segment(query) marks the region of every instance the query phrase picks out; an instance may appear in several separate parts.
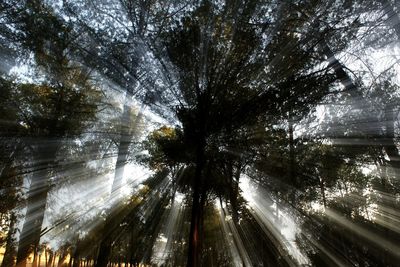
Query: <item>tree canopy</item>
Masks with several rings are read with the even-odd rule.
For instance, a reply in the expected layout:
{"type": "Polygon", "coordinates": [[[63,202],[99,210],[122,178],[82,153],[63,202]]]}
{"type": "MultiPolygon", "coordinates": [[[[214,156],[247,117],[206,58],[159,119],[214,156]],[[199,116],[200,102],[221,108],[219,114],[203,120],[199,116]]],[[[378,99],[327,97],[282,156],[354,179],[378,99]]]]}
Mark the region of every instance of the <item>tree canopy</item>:
{"type": "Polygon", "coordinates": [[[400,6],[396,1],[320,0],[292,1],[261,0],[189,1],[130,0],[18,1],[4,0],[0,4],[0,245],[3,249],[2,266],[97,266],[295,266],[396,266],[400,258],[399,197],[399,75],[400,6]]]}

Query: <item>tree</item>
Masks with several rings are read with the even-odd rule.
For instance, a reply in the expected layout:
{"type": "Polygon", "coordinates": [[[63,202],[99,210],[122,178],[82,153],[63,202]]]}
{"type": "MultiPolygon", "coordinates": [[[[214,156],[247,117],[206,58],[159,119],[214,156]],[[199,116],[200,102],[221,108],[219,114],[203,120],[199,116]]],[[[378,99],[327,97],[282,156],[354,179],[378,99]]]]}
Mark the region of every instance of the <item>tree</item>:
{"type": "Polygon", "coordinates": [[[0,186],[1,190],[0,197],[0,212],[2,220],[0,225],[2,232],[0,239],[0,245],[6,247],[2,264],[4,266],[9,266],[13,261],[14,239],[15,227],[17,216],[14,209],[16,208],[21,199],[22,176],[17,165],[23,151],[23,144],[15,136],[24,131],[23,127],[17,123],[18,112],[17,108],[13,105],[13,83],[4,79],[0,78],[0,87],[2,91],[2,95],[0,98],[0,129],[0,148],[2,152],[0,156],[0,186]]]}
{"type": "MultiPolygon", "coordinates": [[[[0,20],[0,57],[7,62],[0,70],[5,79],[0,80],[4,93],[0,98],[1,140],[0,168],[4,196],[9,197],[12,209],[19,200],[20,177],[32,182],[28,191],[28,210],[21,238],[18,261],[27,256],[31,247],[38,247],[41,235],[61,231],[68,244],[72,263],[77,266],[83,257],[93,259],[95,265],[153,263],[163,233],[169,238],[165,246],[173,253],[165,259],[165,264],[182,264],[187,253],[187,266],[222,264],[222,259],[229,259],[230,252],[218,250],[216,244],[222,240],[221,230],[228,234],[224,241],[232,246],[232,262],[248,265],[294,265],[297,259],[285,247],[280,236],[281,214],[289,213],[295,216],[307,234],[298,233],[298,243],[309,252],[310,262],[319,265],[393,265],[397,258],[396,196],[398,192],[397,95],[395,72],[390,70],[375,74],[367,48],[382,48],[390,40],[397,40],[398,8],[392,0],[367,2],[346,0],[281,2],[275,0],[217,1],[132,1],[128,0],[26,1],[15,3],[5,0],[0,5],[4,14],[0,20]],[[129,200],[108,204],[110,197],[95,197],[86,203],[67,205],[49,219],[53,225],[41,231],[48,196],[56,198],[55,190],[75,187],[62,182],[77,179],[100,182],[95,177],[113,172],[112,197],[122,186],[123,169],[129,160],[137,160],[155,172],[129,200]],[[240,186],[245,177],[251,178],[276,207],[272,223],[246,205],[246,194],[242,194],[240,186]],[[154,124],[141,147],[144,151],[134,158],[133,140],[138,130],[138,123],[145,115],[144,108],[170,121],[163,126],[154,124]],[[35,72],[29,82],[20,77],[12,79],[6,73],[17,57],[30,63],[35,72]],[[179,209],[183,214],[178,223],[183,230],[178,233],[169,232],[177,209],[174,196],[182,193],[185,197],[179,209]],[[97,83],[101,84],[108,108],[99,110],[97,83]],[[60,218],[70,207],[91,209],[82,219],[73,211],[60,218]],[[378,172],[365,175],[372,164],[378,165],[378,172]],[[131,99],[142,107],[136,117],[131,99]],[[29,233],[27,225],[35,212],[37,216],[29,233]],[[116,95],[123,95],[121,103],[110,103],[116,95]],[[21,175],[16,170],[21,166],[30,173],[21,175]],[[363,64],[356,68],[346,57],[363,64]],[[79,176],[60,178],[71,174],[68,168],[79,176]],[[260,247],[268,248],[262,254],[256,250],[260,247]],[[58,186],[52,191],[50,182],[58,186]],[[118,161],[109,164],[115,155],[118,161]],[[77,144],[68,145],[67,139],[77,144]]],[[[12,210],[4,208],[7,227],[12,228],[12,210]]],[[[88,197],[93,190],[81,187],[78,191],[88,197]]],[[[264,200],[261,195],[250,200],[257,206],[264,200]]]]}
{"type": "Polygon", "coordinates": [[[70,29],[52,14],[52,10],[44,6],[39,0],[27,3],[22,3],[13,7],[9,18],[15,25],[18,30],[15,38],[23,48],[33,53],[40,73],[44,73],[45,81],[37,83],[12,83],[12,95],[10,96],[18,111],[14,124],[23,126],[23,131],[19,133],[19,137],[32,155],[32,170],[31,183],[27,195],[27,210],[24,224],[20,236],[17,259],[19,265],[25,265],[31,246],[38,247],[49,187],[49,175],[51,170],[56,168],[56,160],[57,152],[62,144],[62,139],[67,137],[76,136],[86,125],[88,120],[94,117],[100,95],[98,91],[90,81],[89,71],[69,59],[70,29]]]}
{"type": "MultiPolygon", "coordinates": [[[[288,65],[283,64],[284,60],[275,65],[270,62],[277,58],[285,58],[294,47],[288,47],[288,52],[280,51],[278,47],[283,43],[294,43],[294,46],[300,41],[293,35],[289,36],[279,32],[271,35],[272,42],[265,44],[260,37],[265,32],[281,29],[279,24],[268,27],[267,22],[251,24],[241,23],[257,16],[259,7],[262,11],[263,4],[252,1],[243,2],[240,7],[228,3],[221,9],[216,8],[212,2],[205,1],[176,27],[164,34],[170,62],[173,66],[171,72],[177,76],[180,104],[175,109],[182,126],[183,135],[182,140],[190,162],[181,162],[194,167],[192,189],[193,197],[191,231],[189,241],[189,249],[188,266],[196,266],[200,263],[198,257],[201,245],[200,235],[202,220],[202,208],[206,200],[206,193],[213,188],[213,176],[208,170],[212,170],[221,163],[227,166],[226,174],[231,184],[237,184],[241,169],[241,159],[230,156],[240,144],[251,144],[254,140],[248,137],[250,127],[258,123],[263,123],[268,115],[279,117],[293,102],[288,101],[298,100],[300,108],[311,104],[322,97],[326,91],[322,90],[332,81],[329,75],[321,75],[317,72],[310,71],[313,60],[309,56],[314,50],[302,50],[290,55],[288,65]],[[269,63],[270,71],[264,70],[269,63]],[[231,19],[234,13],[236,19],[231,19]],[[301,98],[307,94],[308,98],[301,98]],[[307,84],[308,90],[304,90],[307,84]],[[240,137],[236,140],[235,135],[240,137]]],[[[230,199],[234,206],[234,195],[230,199]]]]}

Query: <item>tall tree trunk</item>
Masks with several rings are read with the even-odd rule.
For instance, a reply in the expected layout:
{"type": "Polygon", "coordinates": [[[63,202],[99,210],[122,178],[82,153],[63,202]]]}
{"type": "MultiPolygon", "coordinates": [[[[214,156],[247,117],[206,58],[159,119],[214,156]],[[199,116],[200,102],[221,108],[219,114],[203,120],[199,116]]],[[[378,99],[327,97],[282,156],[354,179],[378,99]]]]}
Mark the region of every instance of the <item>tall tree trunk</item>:
{"type": "MultiPolygon", "coordinates": [[[[162,210],[170,203],[171,199],[171,194],[170,190],[166,190],[162,192],[161,197],[156,197],[157,203],[150,213],[150,215],[147,220],[146,223],[148,227],[147,233],[151,233],[145,242],[145,246],[152,248],[155,243],[161,228],[162,224],[160,224],[163,214],[162,210]]],[[[143,264],[151,265],[151,261],[152,251],[151,249],[146,249],[142,255],[142,260],[143,264]]]]}
{"type": "Polygon", "coordinates": [[[41,267],[42,254],[40,253],[39,252],[37,267],[41,267]]]}
{"type": "Polygon", "coordinates": [[[48,267],[48,255],[47,248],[44,249],[45,263],[45,267],[48,267]]]}
{"type": "Polygon", "coordinates": [[[325,182],[323,178],[321,176],[319,179],[320,188],[323,202],[323,205],[325,209],[327,206],[326,196],[325,189],[325,182]]]}
{"type": "Polygon", "coordinates": [[[385,116],[384,121],[385,119],[386,129],[385,138],[386,138],[384,147],[387,154],[389,158],[388,164],[389,164],[391,168],[389,171],[390,175],[395,177],[398,178],[398,176],[400,168],[400,160],[399,151],[395,143],[395,137],[394,124],[396,120],[396,118],[394,108],[392,104],[387,104],[385,107],[385,116]]]}
{"type": "Polygon", "coordinates": [[[80,252],[79,241],[75,249],[73,256],[73,263],[72,267],[80,267],[80,254],[81,250],[80,252]]]}
{"type": "Polygon", "coordinates": [[[40,143],[36,145],[38,150],[36,160],[38,169],[33,173],[27,199],[27,209],[24,222],[20,236],[18,247],[17,260],[17,267],[25,267],[27,262],[27,258],[33,246],[38,248],[41,235],[41,229],[45,213],[46,204],[48,191],[49,191],[48,176],[49,168],[54,166],[54,159],[59,146],[57,142],[50,141],[48,146],[45,147],[40,143]]]}
{"type": "Polygon", "coordinates": [[[50,266],[53,267],[55,267],[55,263],[57,255],[57,253],[55,252],[53,252],[52,257],[52,261],[50,266]]]}
{"type": "Polygon", "coordinates": [[[199,266],[199,255],[198,246],[199,232],[198,234],[199,228],[199,224],[200,202],[200,189],[196,182],[195,183],[194,189],[193,191],[192,204],[191,221],[189,237],[188,259],[187,264],[188,267],[194,267],[199,266]]]}
{"type": "Polygon", "coordinates": [[[139,132],[140,121],[141,121],[143,116],[144,104],[141,106],[139,111],[133,123],[133,128],[131,125],[131,114],[133,110],[132,106],[128,105],[128,103],[125,103],[121,121],[120,135],[117,150],[118,148],[117,162],[116,162],[114,178],[112,186],[112,195],[116,196],[116,193],[120,190],[122,186],[122,182],[124,171],[124,167],[127,163],[128,158],[129,154],[129,147],[131,143],[133,137],[135,137],[139,132]]]}
{"type": "Polygon", "coordinates": [[[291,200],[293,204],[296,204],[296,195],[297,185],[296,168],[295,163],[296,165],[295,158],[294,137],[293,120],[293,116],[291,110],[289,113],[288,121],[289,141],[289,178],[291,183],[293,187],[293,190],[291,194],[291,200]]]}
{"type": "MultiPolygon", "coordinates": [[[[132,110],[132,107],[125,103],[121,121],[120,136],[117,149],[118,151],[117,162],[116,162],[114,178],[112,186],[111,198],[118,197],[119,193],[118,193],[122,186],[122,181],[124,172],[124,168],[127,162],[129,153],[129,148],[131,141],[132,137],[138,133],[139,124],[142,118],[143,114],[143,110],[144,106],[141,107],[139,112],[135,120],[133,130],[130,126],[131,123],[130,118],[132,110]]],[[[101,242],[98,257],[95,264],[96,267],[106,267],[108,262],[108,258],[111,252],[111,244],[112,240],[105,234],[101,242]]],[[[104,228],[108,231],[111,223],[112,218],[107,218],[104,228]]],[[[124,100],[127,102],[127,99],[124,100]]]]}
{"type": "Polygon", "coordinates": [[[68,263],[68,267],[72,267],[73,257],[73,256],[74,255],[70,254],[69,262],[68,263]]]}
{"type": "MultiPolygon", "coordinates": [[[[385,118],[384,118],[386,126],[386,136],[387,140],[384,148],[389,158],[388,164],[392,167],[391,173],[398,178],[400,166],[400,161],[399,152],[395,143],[394,124],[396,120],[394,105],[389,103],[385,107],[385,118]]],[[[383,8],[384,12],[388,17],[386,21],[387,24],[394,29],[399,41],[400,41],[400,17],[388,0],[379,0],[383,8]]]]}
{"type": "Polygon", "coordinates": [[[58,263],[57,262],[57,267],[62,267],[64,264],[64,262],[68,254],[67,248],[64,252],[63,250],[59,256],[58,263]]]}
{"type": "Polygon", "coordinates": [[[239,183],[241,171],[241,167],[239,163],[234,173],[232,169],[232,173],[230,191],[230,199],[232,210],[232,218],[234,223],[238,225],[239,219],[238,211],[239,207],[238,203],[239,191],[239,183]]]}
{"type": "MultiPolygon", "coordinates": [[[[399,151],[395,142],[395,122],[397,119],[397,114],[395,110],[396,106],[395,104],[390,102],[385,105],[384,115],[385,131],[384,149],[389,159],[384,165],[391,167],[386,169],[387,178],[382,180],[382,191],[388,194],[382,196],[379,202],[381,218],[385,225],[385,234],[389,240],[392,234],[390,230],[392,225],[396,225],[396,220],[393,220],[394,216],[390,211],[394,211],[398,208],[396,200],[394,196],[393,187],[389,183],[389,179],[394,177],[397,181],[400,177],[400,158],[399,151]]],[[[400,42],[400,17],[388,0],[380,0],[383,9],[388,18],[385,23],[394,29],[398,39],[400,42]]],[[[386,250],[382,256],[386,262],[388,258],[388,254],[386,250]]]]}
{"type": "Polygon", "coordinates": [[[193,188],[191,219],[189,238],[188,256],[187,265],[189,267],[195,267],[200,266],[200,242],[201,233],[199,232],[201,229],[201,223],[203,210],[201,198],[202,194],[203,186],[203,180],[204,156],[205,140],[199,140],[199,142],[196,154],[196,167],[193,188]]]}
{"type": "Polygon", "coordinates": [[[16,216],[13,211],[10,216],[10,218],[9,229],[7,234],[6,243],[3,259],[1,266],[2,267],[12,267],[14,264],[14,259],[15,251],[14,240],[13,235],[14,235],[16,219],[16,216]]]}
{"type": "Polygon", "coordinates": [[[52,265],[53,260],[54,256],[54,253],[50,250],[47,252],[49,253],[49,257],[47,262],[46,267],[51,267],[52,265]]]}
{"type": "Polygon", "coordinates": [[[130,106],[125,103],[123,113],[121,118],[120,127],[120,133],[117,150],[118,148],[117,162],[116,162],[114,178],[112,186],[112,196],[116,196],[121,188],[122,186],[122,182],[124,170],[124,166],[126,165],[129,153],[129,148],[132,136],[131,135],[130,118],[132,110],[130,106]]]}
{"type": "Polygon", "coordinates": [[[95,264],[96,267],[106,267],[108,263],[110,254],[111,254],[111,241],[107,239],[103,239],[100,245],[100,246],[96,263],[95,264]]]}
{"type": "Polygon", "coordinates": [[[44,217],[46,203],[48,190],[47,167],[43,166],[41,170],[36,171],[33,175],[31,183],[28,194],[27,209],[25,217],[25,221],[23,225],[18,245],[17,262],[17,267],[25,267],[27,262],[26,261],[31,251],[32,247],[37,247],[39,244],[42,224],[44,217]]]}
{"type": "MultiPolygon", "coordinates": [[[[389,241],[392,237],[392,227],[398,224],[394,211],[397,211],[398,207],[395,194],[396,194],[395,190],[390,182],[391,179],[398,180],[400,177],[399,173],[400,171],[400,158],[398,149],[395,142],[395,136],[394,125],[396,118],[393,104],[389,103],[385,107],[384,115],[385,127],[385,135],[384,148],[389,159],[389,160],[385,162],[386,168],[386,174],[382,181],[382,188],[380,189],[383,193],[378,204],[379,211],[381,219],[385,228],[385,235],[389,241]]],[[[390,258],[388,252],[385,250],[382,256],[386,262],[390,258]]]]}
{"type": "Polygon", "coordinates": [[[31,182],[28,192],[25,220],[21,232],[18,245],[17,260],[17,267],[26,267],[26,259],[29,255],[31,249],[39,247],[39,243],[41,235],[42,225],[46,208],[47,195],[50,190],[48,180],[49,171],[52,167],[54,169],[55,158],[60,145],[60,141],[50,139],[45,143],[41,139],[34,145],[34,149],[37,151],[35,161],[36,161],[35,170],[32,175],[31,182]]]}

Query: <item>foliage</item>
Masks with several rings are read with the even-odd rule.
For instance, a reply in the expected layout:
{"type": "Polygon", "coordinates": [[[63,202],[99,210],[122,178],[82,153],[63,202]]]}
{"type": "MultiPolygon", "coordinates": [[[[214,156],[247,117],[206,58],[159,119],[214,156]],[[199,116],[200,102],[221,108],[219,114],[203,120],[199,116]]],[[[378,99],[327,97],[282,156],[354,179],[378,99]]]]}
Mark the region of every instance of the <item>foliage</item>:
{"type": "MultiPolygon", "coordinates": [[[[39,248],[42,235],[66,239],[48,243],[64,245],[61,259],[69,253],[75,267],[81,258],[92,259],[98,267],[112,263],[155,264],[154,254],[163,236],[168,236],[166,250],[169,255],[158,261],[168,265],[183,265],[187,261],[188,266],[241,264],[285,266],[301,264],[295,257],[293,241],[283,236],[285,215],[290,215],[303,232],[297,231],[297,246],[307,253],[310,265],[395,265],[398,261],[398,251],[399,149],[398,100],[399,96],[397,60],[380,71],[372,56],[377,50],[388,58],[400,36],[399,7],[395,1],[321,0],[294,1],[254,0],[237,1],[79,0],[75,1],[5,0],[0,3],[0,80],[0,187],[1,243],[13,246],[16,214],[26,205],[25,223],[20,235],[19,264],[31,249],[39,248]],[[137,162],[151,174],[143,181],[130,173],[137,162]],[[258,195],[250,197],[243,183],[247,181],[258,195]],[[125,198],[121,195],[131,190],[133,195],[125,198]],[[143,141],[140,136],[141,130],[147,134],[143,141]],[[35,237],[27,237],[31,227],[35,237]]],[[[10,263],[15,251],[6,252],[10,263]]]]}

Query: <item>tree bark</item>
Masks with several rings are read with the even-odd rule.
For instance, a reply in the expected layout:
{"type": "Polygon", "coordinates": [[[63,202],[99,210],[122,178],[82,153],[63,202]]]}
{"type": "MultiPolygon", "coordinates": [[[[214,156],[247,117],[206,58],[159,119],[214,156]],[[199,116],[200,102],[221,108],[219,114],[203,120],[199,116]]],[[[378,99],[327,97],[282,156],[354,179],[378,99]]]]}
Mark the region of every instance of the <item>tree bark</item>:
{"type": "Polygon", "coordinates": [[[1,266],[2,267],[12,267],[14,264],[14,257],[15,253],[14,240],[13,236],[14,234],[16,219],[16,215],[12,212],[10,216],[10,220],[8,234],[7,232],[6,244],[3,259],[1,266]]]}
{"type": "Polygon", "coordinates": [[[291,200],[293,204],[296,204],[296,195],[297,185],[296,168],[295,163],[296,165],[295,159],[294,136],[293,121],[293,117],[292,112],[289,112],[288,122],[289,140],[289,178],[292,185],[293,186],[293,190],[291,194],[291,200]]]}
{"type": "Polygon", "coordinates": [[[69,262],[68,263],[68,267],[72,267],[73,255],[70,254],[69,262]]]}
{"type": "Polygon", "coordinates": [[[73,258],[72,267],[79,267],[80,265],[80,261],[81,247],[82,245],[79,239],[78,238],[75,249],[74,250],[73,255],[71,255],[72,260],[73,258]]]}
{"type": "Polygon", "coordinates": [[[48,251],[49,255],[48,260],[46,264],[46,267],[51,267],[52,265],[54,254],[51,250],[48,251]]]}
{"type": "Polygon", "coordinates": [[[100,245],[100,247],[96,263],[95,262],[95,267],[106,267],[108,263],[109,257],[111,253],[111,241],[107,239],[103,239],[100,245]]]}
{"type": "Polygon", "coordinates": [[[127,103],[125,103],[121,121],[120,136],[117,149],[118,149],[118,153],[116,165],[115,169],[115,173],[112,188],[112,195],[115,195],[122,186],[122,182],[124,170],[124,166],[126,165],[128,159],[129,153],[129,148],[132,138],[136,136],[138,132],[139,128],[139,124],[143,116],[144,103],[141,107],[139,111],[133,124],[133,129],[131,126],[131,118],[130,118],[132,111],[132,107],[127,103]]]}
{"type": "Polygon", "coordinates": [[[48,172],[50,167],[54,167],[54,159],[59,146],[57,142],[53,143],[50,140],[50,145],[43,147],[43,143],[38,143],[37,146],[38,151],[37,153],[36,162],[38,163],[37,170],[33,173],[27,199],[27,209],[24,223],[22,229],[18,246],[17,261],[17,267],[25,267],[27,262],[27,258],[30,252],[33,247],[38,247],[41,235],[41,229],[45,213],[47,197],[49,189],[48,178],[48,172]]]}
{"type": "Polygon", "coordinates": [[[387,154],[389,158],[388,164],[391,166],[391,170],[389,171],[390,175],[398,178],[398,175],[400,167],[400,162],[399,151],[394,141],[395,137],[394,124],[396,120],[395,112],[393,106],[394,105],[388,104],[385,107],[385,116],[384,118],[386,126],[386,131],[385,136],[387,140],[384,147],[387,154]]]}
{"type": "Polygon", "coordinates": [[[53,253],[52,261],[50,266],[53,267],[55,266],[56,256],[57,258],[57,254],[58,253],[54,252],[53,253]]]}
{"type": "MultiPolygon", "coordinates": [[[[143,115],[143,106],[141,107],[139,112],[134,123],[133,131],[130,126],[130,118],[132,110],[131,106],[125,103],[121,121],[120,137],[117,148],[118,150],[117,163],[116,161],[115,171],[111,194],[111,199],[118,196],[118,193],[122,186],[122,181],[124,172],[124,168],[127,162],[129,153],[129,148],[131,141],[132,137],[136,134],[138,130],[138,126],[143,115]]],[[[108,262],[108,258],[111,252],[111,240],[104,233],[100,246],[98,257],[95,264],[96,267],[106,267],[108,262]]],[[[109,230],[110,224],[115,224],[110,222],[111,218],[107,218],[104,228],[109,230]]]]}
{"type": "Polygon", "coordinates": [[[21,233],[18,247],[17,260],[17,267],[25,267],[27,262],[27,257],[29,256],[31,249],[37,247],[39,244],[42,224],[44,217],[47,195],[48,191],[47,176],[47,168],[42,166],[42,169],[35,172],[33,175],[31,183],[28,194],[27,209],[25,217],[25,221],[23,225],[21,233]]]}
{"type": "Polygon", "coordinates": [[[125,103],[123,113],[121,119],[120,131],[120,135],[118,143],[118,153],[117,160],[115,168],[115,173],[113,182],[112,187],[112,193],[111,191],[112,196],[115,196],[122,186],[122,180],[124,171],[124,167],[126,164],[128,158],[130,142],[132,137],[130,131],[130,117],[132,109],[130,106],[125,103]]]}
{"type": "Polygon", "coordinates": [[[202,217],[203,209],[202,204],[201,197],[204,192],[202,192],[203,186],[203,174],[202,176],[204,165],[204,156],[205,140],[199,140],[199,142],[196,154],[196,167],[194,180],[193,187],[192,208],[191,215],[191,221],[189,239],[188,257],[187,264],[188,267],[195,267],[200,266],[200,246],[201,240],[200,242],[201,233],[200,233],[203,216],[202,217]]]}
{"type": "Polygon", "coordinates": [[[45,263],[45,267],[48,267],[48,255],[47,248],[44,249],[45,263]]]}
{"type": "Polygon", "coordinates": [[[234,223],[238,225],[239,220],[239,216],[238,211],[239,207],[238,203],[239,191],[239,183],[241,171],[241,167],[239,163],[234,173],[232,169],[232,173],[231,182],[230,195],[230,199],[232,210],[232,218],[234,223]]]}
{"type": "Polygon", "coordinates": [[[323,203],[324,208],[328,207],[327,206],[326,196],[325,191],[325,183],[323,178],[321,176],[319,180],[320,186],[320,187],[323,203]]]}
{"type": "Polygon", "coordinates": [[[64,264],[64,262],[66,258],[68,253],[67,254],[67,250],[64,251],[60,254],[59,259],[57,265],[57,267],[62,267],[64,264]]]}
{"type": "MultiPolygon", "coordinates": [[[[385,107],[385,118],[384,118],[386,126],[386,138],[388,139],[388,143],[384,147],[387,154],[389,158],[388,164],[392,167],[391,174],[398,178],[399,174],[400,165],[400,161],[399,152],[396,145],[394,141],[395,137],[394,130],[394,125],[396,118],[394,115],[394,105],[389,103],[385,107]]],[[[399,41],[400,41],[400,17],[395,11],[392,5],[386,0],[379,0],[383,8],[384,12],[388,17],[386,24],[394,29],[399,41]]]]}

